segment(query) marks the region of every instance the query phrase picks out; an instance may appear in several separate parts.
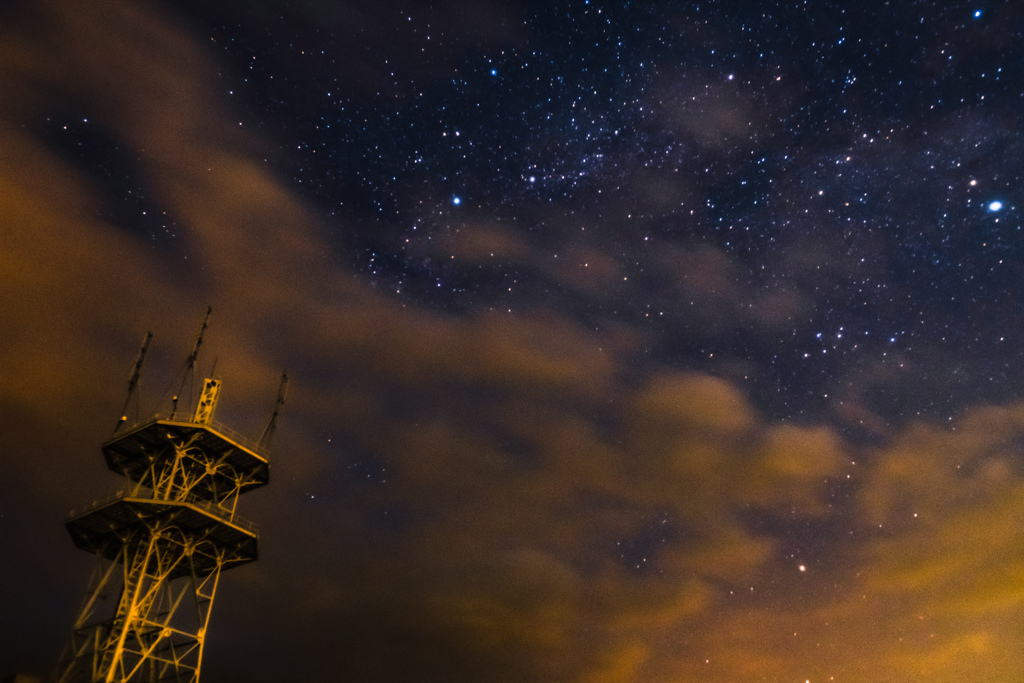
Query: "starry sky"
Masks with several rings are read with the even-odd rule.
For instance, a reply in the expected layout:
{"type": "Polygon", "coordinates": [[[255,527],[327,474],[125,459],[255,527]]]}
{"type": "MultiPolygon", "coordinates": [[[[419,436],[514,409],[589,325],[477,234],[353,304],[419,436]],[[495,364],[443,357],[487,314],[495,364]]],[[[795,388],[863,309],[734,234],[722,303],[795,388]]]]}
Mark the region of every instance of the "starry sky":
{"type": "Polygon", "coordinates": [[[155,333],[140,390],[141,412],[155,411],[189,351],[208,304],[214,310],[198,368],[224,379],[218,419],[256,437],[270,416],[281,370],[292,379],[273,449],[271,485],[243,496],[239,511],[260,525],[260,560],[223,575],[203,661],[206,683],[301,681],[650,683],[764,681],[1018,681],[1024,673],[1024,319],[1017,295],[1024,287],[1024,7],[1019,2],[914,0],[645,2],[466,0],[449,2],[21,0],[0,6],[0,524],[0,675],[47,672],[59,655],[93,566],[62,528],[68,511],[117,490],[123,481],[105,468],[98,448],[114,427],[142,335],[155,333]]]}

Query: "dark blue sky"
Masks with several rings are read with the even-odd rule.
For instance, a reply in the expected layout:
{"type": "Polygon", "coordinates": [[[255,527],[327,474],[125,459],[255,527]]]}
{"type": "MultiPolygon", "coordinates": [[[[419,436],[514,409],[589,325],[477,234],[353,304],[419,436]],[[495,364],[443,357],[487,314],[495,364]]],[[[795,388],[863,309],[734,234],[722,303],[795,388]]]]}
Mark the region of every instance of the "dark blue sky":
{"type": "MultiPolygon", "coordinates": [[[[718,369],[706,356],[756,362],[764,371],[751,388],[764,408],[781,416],[816,415],[846,367],[894,353],[969,364],[969,374],[995,378],[966,387],[938,370],[899,410],[876,406],[889,420],[942,416],[978,399],[1005,400],[1014,394],[1007,377],[1022,368],[1015,346],[998,341],[1016,335],[1019,232],[1020,143],[1017,134],[1022,93],[1012,65],[1019,63],[1021,14],[1012,4],[870,3],[844,9],[801,3],[642,4],[585,2],[423,6],[394,3],[333,14],[311,4],[250,10],[197,8],[192,20],[202,23],[225,59],[222,89],[277,146],[273,167],[318,208],[343,254],[362,273],[421,305],[467,314],[483,306],[549,306],[573,312],[583,325],[642,324],[655,312],[648,362],[718,369]],[[588,241],[617,261],[634,282],[614,297],[584,297],[501,253],[484,267],[446,264],[429,243],[476,220],[488,220],[551,259],[578,240],[577,225],[589,227],[588,241]],[[741,323],[732,335],[708,334],[665,283],[664,250],[706,248],[725,255],[748,299],[784,289],[808,310],[762,329],[741,323]]],[[[703,315],[734,319],[746,301],[728,301],[703,315]]]]}

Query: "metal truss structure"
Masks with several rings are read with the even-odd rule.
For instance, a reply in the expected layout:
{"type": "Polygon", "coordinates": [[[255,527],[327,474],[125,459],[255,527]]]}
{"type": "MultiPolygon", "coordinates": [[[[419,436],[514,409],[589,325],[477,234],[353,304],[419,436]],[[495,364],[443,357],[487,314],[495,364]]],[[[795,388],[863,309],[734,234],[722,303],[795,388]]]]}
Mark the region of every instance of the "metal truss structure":
{"type": "MultiPolygon", "coordinates": [[[[72,513],[65,525],[77,547],[96,554],[96,565],[89,588],[57,670],[58,683],[99,683],[156,682],[198,683],[211,610],[222,571],[257,560],[258,529],[235,512],[239,496],[270,481],[265,439],[255,445],[212,420],[221,381],[208,378],[193,415],[183,420],[174,413],[156,416],[127,428],[123,422],[101,449],[109,468],[129,479],[130,486],[109,498],[72,513]]],[[[145,345],[129,387],[134,386],[145,345]]],[[[278,409],[264,434],[272,433],[278,409]]],[[[276,407],[283,403],[285,377],[276,407]]]]}

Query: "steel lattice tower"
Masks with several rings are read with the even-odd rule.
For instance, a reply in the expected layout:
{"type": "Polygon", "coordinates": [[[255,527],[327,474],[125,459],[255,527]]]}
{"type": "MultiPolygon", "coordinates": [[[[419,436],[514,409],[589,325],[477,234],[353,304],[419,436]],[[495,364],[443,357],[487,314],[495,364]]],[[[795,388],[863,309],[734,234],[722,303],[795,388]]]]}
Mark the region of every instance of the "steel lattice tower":
{"type": "MultiPolygon", "coordinates": [[[[170,411],[132,425],[123,416],[112,438],[101,446],[108,467],[126,478],[130,484],[110,498],[73,512],[65,524],[77,547],[95,554],[97,562],[86,597],[56,671],[59,683],[165,682],[198,683],[212,605],[222,571],[257,559],[258,528],[235,513],[239,495],[269,483],[267,444],[275,427],[278,410],[283,401],[287,377],[283,377],[272,419],[257,444],[212,421],[221,386],[220,379],[206,379],[196,408],[179,417],[177,395],[170,411]]],[[[130,401],[150,338],[148,334],[129,382],[130,401]]],[[[185,372],[191,372],[206,324],[205,320],[185,372]]]]}

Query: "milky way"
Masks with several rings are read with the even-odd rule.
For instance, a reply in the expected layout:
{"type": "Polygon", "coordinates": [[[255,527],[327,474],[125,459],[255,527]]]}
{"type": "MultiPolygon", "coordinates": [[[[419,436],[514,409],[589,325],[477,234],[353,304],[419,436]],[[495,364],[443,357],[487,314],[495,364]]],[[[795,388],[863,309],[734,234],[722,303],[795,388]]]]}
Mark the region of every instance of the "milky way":
{"type": "Polygon", "coordinates": [[[878,408],[889,419],[947,415],[970,400],[1007,398],[1012,390],[1005,379],[1024,368],[1013,345],[1004,343],[1020,330],[1013,296],[1021,274],[1013,262],[1020,224],[1014,196],[1022,174],[1017,129],[1022,92],[1012,70],[1021,15],[1010,5],[940,4],[828,8],[799,3],[706,3],[683,10],[671,4],[641,6],[579,2],[426,9],[392,3],[316,25],[310,8],[248,23],[202,13],[214,41],[234,67],[224,86],[261,128],[273,132],[296,188],[322,207],[359,269],[406,298],[447,311],[569,305],[587,325],[651,322],[650,361],[720,369],[731,361],[753,361],[761,370],[748,382],[767,410],[783,416],[818,414],[844,384],[843,366],[901,356],[973,363],[970,371],[993,379],[967,388],[947,373],[936,373],[913,391],[929,397],[878,408]],[[614,260],[629,284],[612,300],[585,296],[500,253],[484,264],[452,262],[438,242],[478,221],[492,221],[548,259],[562,258],[581,237],[614,260]],[[707,317],[743,320],[760,301],[783,295],[801,312],[768,310],[769,323],[722,338],[693,323],[692,302],[667,287],[666,250],[704,247],[723,253],[745,298],[737,310],[702,311],[707,317]]]}

